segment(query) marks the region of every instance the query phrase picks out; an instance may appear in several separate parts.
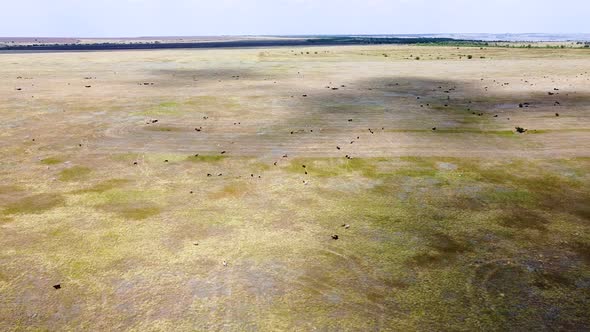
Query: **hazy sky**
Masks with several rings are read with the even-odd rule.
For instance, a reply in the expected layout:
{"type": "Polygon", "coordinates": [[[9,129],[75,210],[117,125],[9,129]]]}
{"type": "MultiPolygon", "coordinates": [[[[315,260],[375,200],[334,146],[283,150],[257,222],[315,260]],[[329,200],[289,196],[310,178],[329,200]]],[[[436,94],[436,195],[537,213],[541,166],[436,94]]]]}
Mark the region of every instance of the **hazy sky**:
{"type": "Polygon", "coordinates": [[[303,34],[354,34],[478,32],[505,33],[540,32],[564,33],[590,32],[590,0],[353,0],[0,0],[0,36],[58,36],[87,37],[208,35],[303,34]]]}

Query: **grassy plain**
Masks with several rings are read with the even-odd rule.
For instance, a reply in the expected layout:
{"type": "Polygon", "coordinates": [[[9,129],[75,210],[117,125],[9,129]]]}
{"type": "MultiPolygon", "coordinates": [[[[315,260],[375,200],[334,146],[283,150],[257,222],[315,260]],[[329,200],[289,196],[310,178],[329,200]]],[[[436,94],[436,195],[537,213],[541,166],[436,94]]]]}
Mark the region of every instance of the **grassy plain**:
{"type": "Polygon", "coordinates": [[[122,330],[145,331],[194,330],[252,331],[287,330],[425,331],[522,330],[590,330],[590,51],[583,49],[527,49],[406,46],[356,46],[345,47],[0,54],[0,330],[122,330]],[[516,126],[529,130],[523,134],[515,133],[516,126]]]}

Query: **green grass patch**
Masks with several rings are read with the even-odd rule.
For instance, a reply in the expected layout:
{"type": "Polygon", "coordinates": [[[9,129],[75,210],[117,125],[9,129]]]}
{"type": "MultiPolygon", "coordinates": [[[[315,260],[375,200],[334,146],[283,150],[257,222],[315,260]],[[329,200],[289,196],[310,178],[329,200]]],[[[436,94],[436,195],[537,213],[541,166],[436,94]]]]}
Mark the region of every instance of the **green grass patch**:
{"type": "Polygon", "coordinates": [[[26,197],[5,206],[4,214],[41,214],[49,210],[54,208],[65,204],[65,200],[62,195],[53,193],[51,194],[45,193],[26,197]]]}
{"type": "Polygon", "coordinates": [[[271,169],[271,166],[268,164],[260,162],[254,162],[256,163],[251,163],[249,166],[250,170],[251,170],[254,172],[262,172],[267,171],[271,169]]]}
{"type": "Polygon", "coordinates": [[[141,154],[137,153],[121,153],[119,154],[115,154],[111,156],[111,159],[115,161],[121,161],[126,162],[135,161],[141,158],[141,154]]]}
{"type": "Polygon", "coordinates": [[[220,162],[224,160],[229,157],[222,155],[196,155],[194,156],[190,156],[186,158],[187,161],[196,162],[200,162],[215,163],[220,162]]]}
{"type": "Polygon", "coordinates": [[[501,203],[499,204],[508,203],[522,204],[529,203],[533,203],[535,200],[535,196],[528,191],[524,189],[495,188],[489,191],[484,194],[483,199],[492,203],[501,203]]]}
{"type": "Polygon", "coordinates": [[[163,197],[165,197],[163,192],[159,191],[134,189],[135,190],[127,190],[115,187],[121,184],[120,180],[115,180],[111,182],[101,184],[102,188],[95,188],[96,190],[88,192],[87,201],[93,206],[101,210],[108,212],[113,212],[126,219],[142,220],[161,213],[161,202],[163,197]],[[113,186],[112,190],[105,188],[113,186]],[[99,189],[107,189],[104,192],[99,189]]]}
{"type": "Polygon", "coordinates": [[[143,111],[138,112],[135,114],[146,116],[155,116],[174,115],[179,114],[179,110],[180,108],[178,102],[168,101],[166,102],[162,102],[143,111]]]}
{"type": "Polygon", "coordinates": [[[178,106],[178,104],[177,102],[173,102],[169,101],[170,102],[163,102],[158,105],[158,107],[163,108],[173,108],[178,106]]]}
{"type": "Polygon", "coordinates": [[[398,170],[395,171],[394,174],[399,176],[416,177],[434,177],[436,176],[438,172],[436,169],[424,168],[419,168],[413,167],[415,168],[406,168],[398,170]]]}
{"type": "Polygon", "coordinates": [[[90,168],[82,166],[73,166],[75,167],[68,168],[61,171],[59,175],[59,179],[62,181],[77,181],[83,179],[89,175],[92,171],[90,168]]]}
{"type": "Polygon", "coordinates": [[[42,160],[40,162],[45,165],[54,165],[58,164],[63,163],[63,160],[60,159],[55,157],[50,157],[42,160]]]}
{"type": "Polygon", "coordinates": [[[74,194],[95,193],[102,193],[113,189],[117,189],[131,182],[130,180],[124,179],[112,179],[97,184],[93,186],[88,188],[75,191],[74,194]]]}
{"type": "Polygon", "coordinates": [[[446,161],[441,159],[440,159],[420,157],[414,156],[403,156],[399,158],[399,159],[404,162],[411,163],[413,167],[416,166],[424,168],[435,168],[436,166],[436,162],[439,161],[446,161]]]}
{"type": "Polygon", "coordinates": [[[366,177],[373,178],[378,177],[380,174],[377,168],[377,163],[382,160],[388,160],[384,158],[355,158],[351,159],[339,158],[298,158],[291,161],[286,170],[295,173],[303,173],[307,171],[308,175],[322,177],[333,177],[343,175],[358,173],[366,177]]]}

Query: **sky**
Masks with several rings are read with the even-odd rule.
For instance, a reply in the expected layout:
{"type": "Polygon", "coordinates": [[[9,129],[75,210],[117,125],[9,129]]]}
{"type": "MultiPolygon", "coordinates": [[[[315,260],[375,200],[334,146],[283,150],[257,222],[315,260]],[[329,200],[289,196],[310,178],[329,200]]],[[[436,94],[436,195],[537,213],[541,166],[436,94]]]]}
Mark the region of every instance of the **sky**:
{"type": "Polygon", "coordinates": [[[0,0],[0,37],[128,37],[153,36],[273,35],[369,34],[471,33],[590,33],[590,0],[350,0],[0,0]]]}

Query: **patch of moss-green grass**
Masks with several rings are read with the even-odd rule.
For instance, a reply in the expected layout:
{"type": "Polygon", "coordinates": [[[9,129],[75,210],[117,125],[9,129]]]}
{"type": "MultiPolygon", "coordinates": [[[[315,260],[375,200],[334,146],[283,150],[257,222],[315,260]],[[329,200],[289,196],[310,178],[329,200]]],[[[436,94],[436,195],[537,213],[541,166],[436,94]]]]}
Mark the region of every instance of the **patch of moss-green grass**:
{"type": "Polygon", "coordinates": [[[6,214],[39,214],[65,204],[65,200],[62,195],[54,193],[43,193],[25,197],[15,202],[9,204],[5,206],[3,213],[6,214]]]}
{"type": "Polygon", "coordinates": [[[198,154],[200,155],[195,155],[187,157],[186,159],[187,161],[196,162],[216,163],[224,160],[229,157],[222,155],[204,155],[198,154]]]}
{"type": "Polygon", "coordinates": [[[62,181],[77,181],[86,178],[92,171],[90,168],[82,166],[73,166],[75,167],[68,168],[61,171],[59,175],[59,179],[62,181]]]}
{"type": "Polygon", "coordinates": [[[58,164],[63,163],[63,160],[60,159],[56,157],[51,157],[43,159],[40,162],[45,165],[54,165],[58,164]]]}

